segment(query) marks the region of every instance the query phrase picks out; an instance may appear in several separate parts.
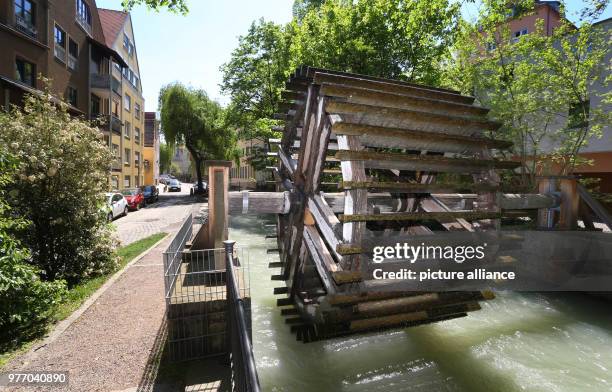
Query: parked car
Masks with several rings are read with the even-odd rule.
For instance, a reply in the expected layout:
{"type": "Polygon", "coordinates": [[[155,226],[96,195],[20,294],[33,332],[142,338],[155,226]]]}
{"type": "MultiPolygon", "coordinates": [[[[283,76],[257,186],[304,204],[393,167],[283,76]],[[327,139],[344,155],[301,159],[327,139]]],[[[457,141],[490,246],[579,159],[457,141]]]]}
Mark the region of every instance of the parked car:
{"type": "Polygon", "coordinates": [[[146,185],[141,187],[142,192],[143,190],[143,195],[146,203],[150,203],[157,202],[159,193],[157,186],[153,185],[146,185]]]}
{"type": "Polygon", "coordinates": [[[105,194],[107,201],[107,219],[110,221],[119,216],[124,216],[128,214],[128,205],[127,201],[121,193],[111,192],[105,194]]]}
{"type": "MultiPolygon", "coordinates": [[[[197,193],[198,187],[198,182],[195,182],[190,189],[190,195],[193,195],[197,193]]],[[[202,181],[202,184],[204,192],[204,196],[208,196],[208,187],[206,182],[202,181]]]]}
{"type": "Polygon", "coordinates": [[[145,205],[144,192],[139,188],[130,188],[120,191],[125,198],[127,202],[128,207],[133,210],[138,210],[145,205]]]}
{"type": "Polygon", "coordinates": [[[176,179],[170,179],[167,184],[169,193],[170,192],[174,192],[175,191],[180,192],[181,190],[181,183],[176,179]]]}

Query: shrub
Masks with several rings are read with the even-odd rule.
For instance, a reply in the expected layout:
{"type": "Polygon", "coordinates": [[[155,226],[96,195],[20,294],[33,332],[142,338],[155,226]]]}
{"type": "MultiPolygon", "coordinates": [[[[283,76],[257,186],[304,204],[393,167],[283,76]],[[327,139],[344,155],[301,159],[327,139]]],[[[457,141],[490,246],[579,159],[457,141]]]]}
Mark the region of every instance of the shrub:
{"type": "Polygon", "coordinates": [[[5,152],[0,148],[0,352],[14,347],[18,341],[28,339],[44,331],[48,319],[65,294],[65,281],[45,282],[40,280],[38,269],[27,263],[29,252],[10,234],[27,226],[27,222],[21,218],[14,216],[10,208],[4,201],[5,195],[4,189],[10,182],[10,173],[16,169],[15,161],[5,152]]]}
{"type": "Polygon", "coordinates": [[[49,93],[27,97],[23,109],[14,108],[10,112],[0,114],[0,144],[6,145],[18,161],[16,177],[9,191],[7,200],[15,213],[31,222],[29,226],[20,232],[19,237],[30,250],[32,263],[39,268],[44,280],[65,279],[71,285],[89,277],[110,272],[116,268],[118,259],[114,253],[116,242],[100,208],[108,182],[108,173],[112,156],[110,150],[102,141],[102,133],[87,122],[70,116],[66,111],[65,105],[54,103],[49,93]]]}

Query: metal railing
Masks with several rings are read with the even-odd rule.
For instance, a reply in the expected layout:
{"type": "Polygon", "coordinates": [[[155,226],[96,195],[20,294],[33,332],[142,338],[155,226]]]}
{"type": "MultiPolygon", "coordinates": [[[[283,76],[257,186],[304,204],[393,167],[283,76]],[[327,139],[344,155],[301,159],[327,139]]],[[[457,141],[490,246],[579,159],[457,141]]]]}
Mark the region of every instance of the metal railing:
{"type": "Polygon", "coordinates": [[[227,312],[227,328],[228,348],[230,355],[232,380],[231,378],[232,391],[239,392],[260,392],[260,386],[253,353],[250,333],[250,329],[247,325],[247,319],[245,306],[234,270],[235,263],[233,255],[235,241],[224,241],[226,260],[225,266],[226,270],[227,312]]]}
{"type": "Polygon", "coordinates": [[[183,251],[187,242],[192,239],[193,231],[193,220],[191,212],[185,219],[179,230],[166,250],[163,254],[164,276],[166,299],[168,301],[175,284],[181,264],[183,251]]]}

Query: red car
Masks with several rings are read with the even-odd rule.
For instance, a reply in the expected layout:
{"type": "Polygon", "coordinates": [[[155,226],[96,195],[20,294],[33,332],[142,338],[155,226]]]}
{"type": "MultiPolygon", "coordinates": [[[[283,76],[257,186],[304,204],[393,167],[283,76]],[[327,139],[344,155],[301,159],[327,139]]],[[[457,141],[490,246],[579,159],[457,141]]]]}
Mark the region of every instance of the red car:
{"type": "Polygon", "coordinates": [[[144,195],[142,190],[138,188],[128,188],[130,189],[125,189],[121,191],[122,194],[125,198],[127,202],[129,209],[134,210],[138,210],[145,205],[145,200],[144,195]]]}

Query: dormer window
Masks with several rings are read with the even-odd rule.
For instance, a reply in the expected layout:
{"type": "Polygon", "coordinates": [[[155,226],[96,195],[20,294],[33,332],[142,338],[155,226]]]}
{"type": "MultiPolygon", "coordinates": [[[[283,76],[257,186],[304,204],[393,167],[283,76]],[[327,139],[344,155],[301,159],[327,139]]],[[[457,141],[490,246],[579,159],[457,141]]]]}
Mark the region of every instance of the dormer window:
{"type": "Polygon", "coordinates": [[[83,0],[76,0],[76,20],[90,35],[92,30],[91,23],[91,12],[88,4],[83,0]]]}

